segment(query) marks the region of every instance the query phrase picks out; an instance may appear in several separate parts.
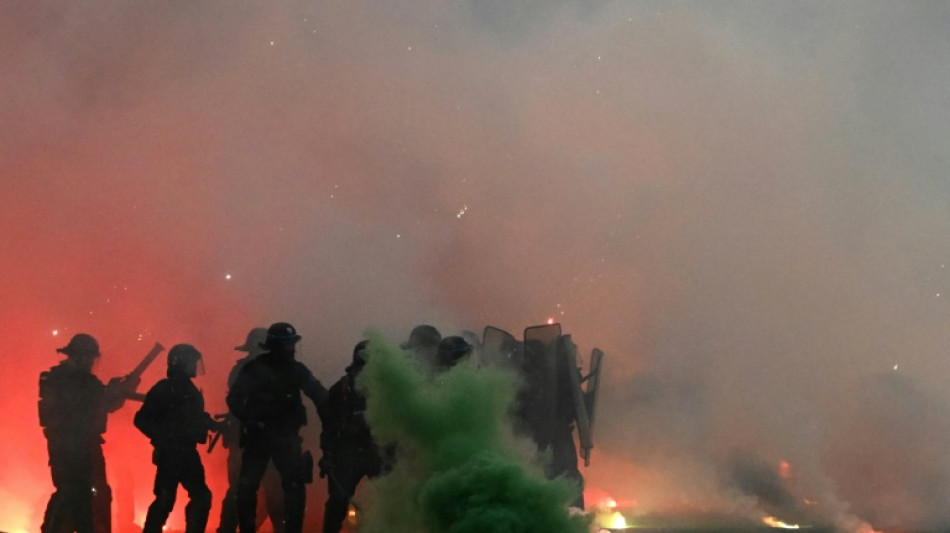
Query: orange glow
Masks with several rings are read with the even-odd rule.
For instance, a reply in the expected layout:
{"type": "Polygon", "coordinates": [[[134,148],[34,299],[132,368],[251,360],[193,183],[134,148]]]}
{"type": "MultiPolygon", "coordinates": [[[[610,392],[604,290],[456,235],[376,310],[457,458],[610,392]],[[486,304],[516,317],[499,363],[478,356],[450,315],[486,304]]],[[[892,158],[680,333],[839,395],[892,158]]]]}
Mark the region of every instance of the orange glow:
{"type": "Polygon", "coordinates": [[[790,463],[786,461],[782,460],[779,464],[778,474],[781,478],[786,479],[792,477],[792,469],[790,463]]]}
{"type": "MultiPolygon", "coordinates": [[[[55,351],[66,344],[74,333],[87,332],[98,338],[102,353],[93,372],[103,381],[128,373],[142,358],[152,342],[192,342],[208,354],[208,375],[197,379],[210,413],[223,411],[227,372],[241,354],[231,349],[243,339],[250,324],[242,305],[228,293],[166,266],[146,253],[112,269],[97,258],[75,258],[72,262],[41,261],[41,267],[16,273],[22,287],[46,287],[46,291],[30,295],[27,289],[14,289],[9,296],[18,310],[8,318],[7,326],[24,334],[17,347],[23,357],[7,359],[0,375],[0,387],[6,390],[4,412],[17,413],[4,424],[4,449],[0,449],[0,532],[39,531],[48,499],[54,490],[50,478],[46,443],[36,413],[38,375],[64,358],[55,351]],[[58,283],[43,283],[47,277],[56,279],[58,283]],[[65,286],[83,290],[60,291],[65,286]]],[[[120,533],[138,532],[151,499],[154,472],[149,441],[131,423],[141,403],[130,401],[109,416],[103,449],[106,460],[107,478],[113,493],[113,532],[120,533]]],[[[215,527],[220,511],[220,500],[226,489],[226,453],[220,450],[210,455],[201,454],[214,500],[209,527],[215,527]]],[[[143,393],[164,376],[164,357],[160,357],[144,373],[138,391],[143,393]]],[[[186,498],[181,498],[169,520],[169,530],[183,529],[186,498]]],[[[0,260],[0,270],[10,270],[10,265],[0,260]]]]}
{"type": "Polygon", "coordinates": [[[347,527],[343,529],[350,530],[355,529],[358,523],[359,517],[356,508],[351,504],[348,508],[346,520],[347,527]]]}
{"type": "Polygon", "coordinates": [[[601,529],[609,529],[613,530],[630,528],[626,518],[619,508],[628,509],[636,505],[635,501],[618,502],[618,500],[606,493],[595,489],[589,489],[585,491],[585,500],[594,502],[591,512],[594,516],[594,524],[601,529]]]}
{"type": "Polygon", "coordinates": [[[774,528],[787,529],[800,529],[800,525],[796,524],[789,524],[777,519],[774,517],[769,516],[763,518],[762,522],[769,526],[774,528]]]}
{"type": "Polygon", "coordinates": [[[629,509],[638,507],[638,503],[636,499],[620,499],[616,498],[604,490],[593,488],[586,488],[584,492],[584,498],[586,502],[590,502],[588,506],[598,509],[608,509],[612,510],[620,508],[625,509],[629,509]]]}
{"type": "Polygon", "coordinates": [[[598,525],[603,528],[612,529],[626,529],[628,526],[626,519],[621,513],[615,511],[607,516],[604,520],[598,517],[598,525]]]}
{"type": "MultiPolygon", "coordinates": [[[[5,505],[0,507],[3,517],[3,531],[8,531],[12,533],[26,533],[36,528],[31,527],[30,519],[24,511],[20,507],[19,509],[14,505],[5,505]]],[[[6,500],[11,504],[16,504],[11,500],[6,500]]]]}

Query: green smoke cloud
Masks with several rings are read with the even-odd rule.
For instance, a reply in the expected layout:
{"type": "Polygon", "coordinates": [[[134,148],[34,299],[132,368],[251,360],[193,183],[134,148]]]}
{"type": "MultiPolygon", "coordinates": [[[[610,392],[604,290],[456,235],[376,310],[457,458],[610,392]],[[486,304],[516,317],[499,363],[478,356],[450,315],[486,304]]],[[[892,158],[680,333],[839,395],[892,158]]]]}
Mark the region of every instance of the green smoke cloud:
{"type": "Polygon", "coordinates": [[[391,473],[372,481],[363,504],[361,533],[587,533],[589,521],[585,516],[571,514],[567,509],[578,489],[568,479],[546,480],[532,443],[514,438],[508,414],[516,389],[515,376],[497,369],[477,368],[466,361],[433,378],[423,371],[413,357],[373,331],[368,335],[370,360],[357,381],[367,394],[366,416],[377,442],[396,444],[396,461],[391,473]]]}

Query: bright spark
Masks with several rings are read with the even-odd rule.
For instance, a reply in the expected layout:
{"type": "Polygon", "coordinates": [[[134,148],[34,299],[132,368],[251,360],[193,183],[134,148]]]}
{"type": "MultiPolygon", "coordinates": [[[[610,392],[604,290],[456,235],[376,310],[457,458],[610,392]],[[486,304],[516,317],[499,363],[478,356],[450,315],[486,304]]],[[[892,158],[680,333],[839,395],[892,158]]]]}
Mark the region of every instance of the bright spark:
{"type": "Polygon", "coordinates": [[[52,332],[53,337],[54,336],[57,336],[59,333],[59,331],[54,329],[52,332]]]}
{"type": "Polygon", "coordinates": [[[232,277],[230,273],[226,273],[224,277],[225,277],[226,280],[231,280],[232,277]]]}
{"type": "Polygon", "coordinates": [[[553,325],[555,323],[555,319],[553,317],[549,317],[547,320],[547,324],[549,325],[553,325]]]}
{"type": "Polygon", "coordinates": [[[457,214],[457,218],[461,218],[466,212],[468,208],[468,206],[464,204],[463,205],[463,206],[457,214]]]}

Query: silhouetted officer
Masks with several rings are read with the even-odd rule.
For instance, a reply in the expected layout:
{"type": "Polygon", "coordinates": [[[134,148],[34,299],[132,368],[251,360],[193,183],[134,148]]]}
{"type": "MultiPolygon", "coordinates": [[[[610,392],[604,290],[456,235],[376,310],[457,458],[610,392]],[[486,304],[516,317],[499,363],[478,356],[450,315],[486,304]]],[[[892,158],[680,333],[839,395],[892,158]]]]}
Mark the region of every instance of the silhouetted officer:
{"type": "Polygon", "coordinates": [[[39,419],[48,443],[49,461],[55,491],[48,502],[41,528],[42,533],[111,533],[111,489],[107,483],[102,443],[107,421],[107,414],[116,410],[124,404],[126,394],[133,391],[139,382],[138,378],[114,378],[105,386],[91,371],[100,354],[98,342],[89,334],[81,333],[73,336],[67,346],[56,350],[68,357],[39,376],[39,419]]]}
{"type": "Polygon", "coordinates": [[[473,352],[473,346],[466,341],[462,336],[449,336],[444,338],[439,342],[436,353],[435,362],[435,371],[441,372],[453,367],[462,361],[467,359],[473,352]]]}
{"type": "Polygon", "coordinates": [[[328,497],[325,507],[323,527],[323,533],[339,533],[347,513],[350,501],[355,493],[358,484],[363,477],[374,477],[380,474],[383,466],[379,451],[375,445],[365,418],[366,404],[365,396],[356,387],[355,380],[365,365],[368,357],[367,341],[361,341],[354,349],[352,362],[345,370],[345,375],[330,388],[328,402],[320,412],[322,424],[321,447],[323,454],[320,463],[321,477],[327,477],[328,497]]]}
{"type": "MultiPolygon", "coordinates": [[[[576,346],[571,339],[571,335],[562,335],[558,340],[557,372],[555,414],[555,431],[550,446],[552,453],[552,460],[548,470],[549,478],[562,477],[572,480],[579,489],[578,496],[571,505],[579,509],[584,509],[584,479],[579,469],[577,448],[574,437],[575,423],[577,419],[576,407],[573,399],[570,373],[579,374],[579,369],[570,363],[565,354],[567,350],[576,352],[576,346]]],[[[573,356],[570,361],[574,361],[573,356]]]]}
{"type": "Polygon", "coordinates": [[[577,413],[573,399],[569,372],[579,372],[576,367],[571,367],[565,354],[568,349],[577,349],[568,335],[559,335],[552,346],[536,340],[526,341],[520,370],[522,383],[515,402],[514,418],[516,425],[533,439],[539,450],[550,453],[550,459],[545,472],[548,479],[562,477],[573,481],[578,488],[577,495],[571,506],[584,509],[583,489],[584,479],[578,468],[578,455],[573,435],[577,413]]]}
{"type": "Polygon", "coordinates": [[[267,351],[245,365],[228,393],[227,403],[231,411],[242,423],[242,446],[244,450],[239,478],[238,495],[239,533],[253,533],[255,529],[257,490],[268,462],[272,460],[280,474],[284,494],[285,528],[286,533],[301,533],[306,493],[305,484],[312,481],[312,458],[302,452],[299,430],[306,422],[306,412],[300,396],[301,390],[313,401],[319,410],[327,400],[327,390],[313,375],[307,367],[294,359],[296,344],[301,338],[289,323],[275,323],[269,327],[264,347],[267,351]]]}
{"type": "Polygon", "coordinates": [[[220,426],[205,410],[203,395],[191,380],[197,375],[201,358],[201,353],[190,344],[177,344],[168,353],[167,378],[158,382],[148,391],[142,406],[134,418],[135,426],[150,439],[154,448],[153,462],[156,466],[154,489],[155,499],[149,507],[142,533],[161,533],[167,519],[174,506],[178,485],[182,485],[188,493],[189,501],[186,507],[186,533],[204,533],[211,504],[211,493],[205,481],[205,473],[197,449],[197,444],[206,442],[208,432],[220,426]]]}
{"type": "MultiPolygon", "coordinates": [[[[242,453],[240,446],[241,424],[233,414],[228,414],[225,428],[222,432],[222,440],[224,447],[228,449],[228,489],[222,502],[220,519],[217,533],[236,533],[238,521],[237,493],[242,453]]],[[[270,520],[274,533],[284,533],[284,519],[283,498],[279,475],[273,467],[273,463],[269,463],[262,478],[261,486],[264,498],[259,498],[256,519],[256,527],[260,528],[265,519],[265,513],[270,520]]],[[[228,378],[228,389],[233,386],[242,367],[265,351],[262,346],[266,342],[267,328],[253,328],[248,333],[243,345],[235,347],[235,350],[248,353],[234,364],[228,378]]]]}
{"type": "Polygon", "coordinates": [[[442,339],[441,333],[433,326],[426,324],[415,326],[410,333],[408,341],[402,344],[400,348],[411,351],[422,364],[426,372],[431,372],[436,364],[436,356],[439,344],[442,339]]]}

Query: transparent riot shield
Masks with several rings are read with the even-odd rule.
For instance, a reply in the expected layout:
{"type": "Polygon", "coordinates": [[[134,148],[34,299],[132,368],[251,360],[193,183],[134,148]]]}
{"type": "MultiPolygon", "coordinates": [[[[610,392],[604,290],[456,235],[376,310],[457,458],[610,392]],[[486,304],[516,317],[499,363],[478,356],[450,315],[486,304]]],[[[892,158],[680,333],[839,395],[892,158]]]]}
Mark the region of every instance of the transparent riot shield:
{"type": "Polygon", "coordinates": [[[521,371],[523,382],[518,409],[523,422],[527,425],[531,435],[538,446],[543,449],[549,446],[556,440],[558,427],[557,408],[558,371],[557,356],[557,346],[562,331],[559,324],[528,327],[524,333],[524,353],[521,371]]]}
{"type": "Polygon", "coordinates": [[[493,366],[513,370],[519,370],[521,366],[521,355],[519,352],[519,343],[510,333],[492,326],[487,326],[484,330],[482,343],[481,360],[481,364],[487,366],[493,366]]]}

